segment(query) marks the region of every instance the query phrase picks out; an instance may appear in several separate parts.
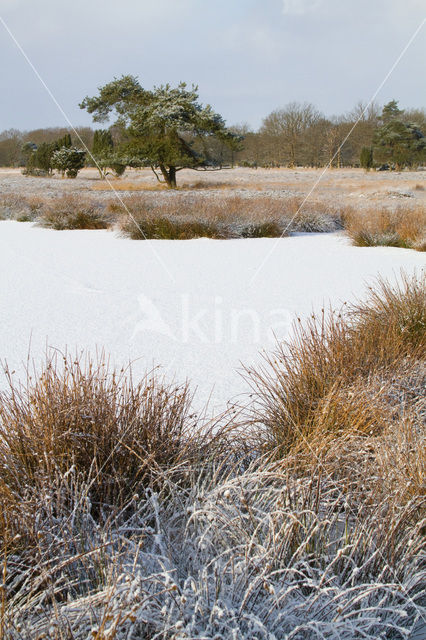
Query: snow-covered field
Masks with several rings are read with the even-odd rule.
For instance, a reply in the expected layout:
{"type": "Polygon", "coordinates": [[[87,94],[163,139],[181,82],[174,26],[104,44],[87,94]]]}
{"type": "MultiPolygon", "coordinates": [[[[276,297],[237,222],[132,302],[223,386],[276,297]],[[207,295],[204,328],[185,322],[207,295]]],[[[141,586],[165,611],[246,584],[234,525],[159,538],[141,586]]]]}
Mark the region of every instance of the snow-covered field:
{"type": "Polygon", "coordinates": [[[20,375],[29,356],[39,363],[47,348],[88,350],[105,349],[115,364],[122,366],[132,360],[135,378],[154,365],[161,365],[168,378],[189,379],[197,390],[195,405],[200,407],[211,397],[211,409],[217,410],[247,390],[247,384],[240,375],[241,363],[250,364],[259,359],[261,350],[272,350],[276,338],[288,338],[294,317],[303,317],[329,303],[336,308],[363,295],[378,274],[390,278],[397,277],[401,269],[411,272],[426,267],[425,254],[407,250],[388,248],[353,248],[343,233],[325,234],[305,234],[281,239],[161,241],[134,241],[121,238],[111,231],[55,231],[39,228],[29,223],[2,221],[0,225],[0,358],[20,375]]]}

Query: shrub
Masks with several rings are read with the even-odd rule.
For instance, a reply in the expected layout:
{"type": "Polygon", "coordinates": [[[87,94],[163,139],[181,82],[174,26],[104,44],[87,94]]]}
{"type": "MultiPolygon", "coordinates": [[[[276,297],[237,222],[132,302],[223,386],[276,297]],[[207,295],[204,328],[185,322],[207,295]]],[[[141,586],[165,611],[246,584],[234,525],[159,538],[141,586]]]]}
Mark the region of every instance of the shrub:
{"type": "Polygon", "coordinates": [[[46,227],[58,230],[73,229],[104,229],[110,227],[110,221],[103,214],[102,210],[90,200],[75,196],[66,194],[61,197],[47,202],[41,211],[39,219],[40,223],[46,227]]]}
{"type": "Polygon", "coordinates": [[[117,163],[112,163],[111,162],[110,167],[113,171],[116,177],[121,177],[124,173],[127,167],[128,166],[124,163],[120,163],[116,162],[117,163]]]}
{"type": "Polygon", "coordinates": [[[85,166],[85,158],[86,152],[75,148],[76,147],[66,147],[64,146],[53,153],[51,159],[51,166],[59,170],[63,177],[66,172],[67,178],[75,178],[80,170],[85,166]]]}
{"type": "Polygon", "coordinates": [[[360,163],[361,167],[368,171],[373,167],[373,149],[370,147],[362,147],[360,155],[360,163]]]}
{"type": "Polygon", "coordinates": [[[31,167],[29,166],[25,168],[24,168],[21,173],[25,176],[38,177],[45,177],[49,176],[49,172],[43,169],[39,169],[35,167],[31,167]]]}

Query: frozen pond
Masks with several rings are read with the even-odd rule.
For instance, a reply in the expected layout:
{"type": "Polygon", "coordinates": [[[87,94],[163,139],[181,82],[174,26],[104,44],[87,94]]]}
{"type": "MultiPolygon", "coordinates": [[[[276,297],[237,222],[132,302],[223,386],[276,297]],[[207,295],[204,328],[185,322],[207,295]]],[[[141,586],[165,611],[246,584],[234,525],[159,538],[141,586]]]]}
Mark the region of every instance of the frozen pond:
{"type": "Polygon", "coordinates": [[[377,275],[395,278],[403,267],[408,273],[425,267],[425,254],[394,248],[353,248],[344,234],[308,234],[279,239],[160,241],[134,241],[121,238],[111,231],[55,231],[39,228],[27,223],[4,221],[0,223],[0,358],[21,374],[29,353],[38,362],[51,347],[69,351],[105,349],[117,366],[132,361],[135,378],[154,365],[161,365],[168,377],[181,381],[188,378],[197,389],[196,403],[199,407],[211,396],[212,407],[219,408],[248,389],[239,372],[242,363],[249,364],[260,358],[259,351],[272,349],[276,338],[288,337],[293,319],[330,304],[335,308],[364,294],[377,275]]]}

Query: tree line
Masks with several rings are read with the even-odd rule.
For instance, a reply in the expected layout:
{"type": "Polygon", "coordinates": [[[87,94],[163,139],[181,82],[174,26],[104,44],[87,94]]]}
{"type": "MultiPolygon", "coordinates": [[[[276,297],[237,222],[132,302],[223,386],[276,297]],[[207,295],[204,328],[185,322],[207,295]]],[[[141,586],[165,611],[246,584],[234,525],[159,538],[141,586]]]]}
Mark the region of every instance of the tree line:
{"type": "Polygon", "coordinates": [[[99,88],[98,95],[84,98],[80,106],[92,115],[95,123],[109,123],[105,128],[80,127],[71,133],[66,129],[50,128],[24,132],[9,130],[0,133],[0,166],[25,166],[27,172],[34,175],[51,173],[54,168],[68,177],[74,177],[84,164],[96,166],[102,178],[109,174],[122,175],[126,167],[150,166],[159,181],[163,181],[170,187],[176,187],[176,174],[180,169],[208,170],[237,165],[256,167],[320,167],[328,165],[335,167],[394,168],[413,167],[426,163],[426,111],[422,109],[401,110],[394,99],[381,108],[373,103],[366,108],[361,102],[348,114],[327,118],[313,104],[292,102],[266,116],[257,132],[244,124],[227,127],[222,117],[211,108],[200,104],[196,87],[189,88],[182,82],[176,87],[165,85],[149,90],[143,88],[135,76],[123,76],[99,88]],[[83,147],[90,152],[85,155],[83,147]]]}
{"type": "Polygon", "coordinates": [[[244,136],[244,149],[236,154],[235,161],[243,165],[251,166],[274,167],[286,166],[323,167],[329,165],[333,167],[356,167],[363,166],[368,169],[374,165],[387,165],[391,168],[413,167],[426,162],[426,147],[425,143],[426,123],[426,109],[399,110],[396,100],[393,100],[382,108],[373,103],[367,107],[361,102],[348,114],[327,118],[310,103],[290,103],[282,109],[275,110],[264,119],[258,131],[254,132],[247,127],[241,126],[233,129],[244,136]]]}

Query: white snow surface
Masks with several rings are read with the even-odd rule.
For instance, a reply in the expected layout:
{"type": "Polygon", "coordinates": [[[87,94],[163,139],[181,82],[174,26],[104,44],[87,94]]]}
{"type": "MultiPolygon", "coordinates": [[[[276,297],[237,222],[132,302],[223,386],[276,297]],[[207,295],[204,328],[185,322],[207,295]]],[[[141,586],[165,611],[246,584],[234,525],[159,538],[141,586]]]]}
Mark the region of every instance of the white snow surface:
{"type": "MultiPolygon", "coordinates": [[[[229,401],[242,400],[249,387],[241,375],[242,364],[249,365],[261,360],[261,351],[272,351],[276,340],[291,336],[291,323],[298,316],[302,318],[324,306],[338,309],[342,304],[364,296],[378,274],[391,279],[398,278],[402,268],[409,274],[426,266],[425,255],[414,251],[392,248],[353,248],[343,233],[323,234],[303,234],[281,239],[135,241],[122,238],[110,231],[56,231],[39,228],[29,223],[2,221],[0,225],[0,358],[21,377],[28,357],[39,364],[52,347],[67,352],[105,350],[117,367],[131,363],[135,381],[155,365],[160,365],[168,379],[179,381],[189,379],[196,390],[195,406],[200,409],[210,397],[210,411],[220,411],[229,401]]],[[[5,388],[6,380],[1,376],[0,388],[5,388]]]]}

